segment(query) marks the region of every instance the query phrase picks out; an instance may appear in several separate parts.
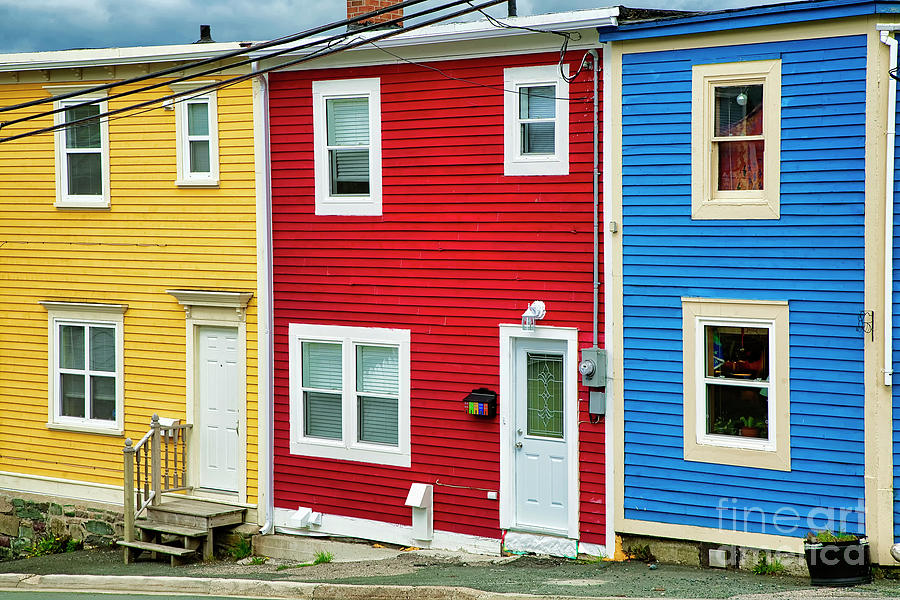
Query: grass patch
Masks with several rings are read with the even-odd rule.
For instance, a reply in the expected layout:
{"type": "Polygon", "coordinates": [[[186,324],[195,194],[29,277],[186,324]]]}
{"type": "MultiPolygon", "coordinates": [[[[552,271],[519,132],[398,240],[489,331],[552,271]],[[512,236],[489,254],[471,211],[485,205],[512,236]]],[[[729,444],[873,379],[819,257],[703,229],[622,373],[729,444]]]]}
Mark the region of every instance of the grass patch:
{"type": "Polygon", "coordinates": [[[325,563],[331,563],[335,555],[329,551],[324,551],[320,550],[315,553],[314,558],[312,562],[303,563],[292,565],[280,565],[276,567],[276,571],[280,571],[295,568],[307,567],[325,563]]]}
{"type": "Polygon", "coordinates": [[[252,554],[252,541],[247,537],[241,536],[236,543],[228,548],[228,554],[235,560],[241,560],[248,557],[252,554]]]}
{"type": "Polygon", "coordinates": [[[83,541],[79,540],[74,540],[69,535],[56,537],[48,536],[37,541],[27,553],[28,557],[44,556],[78,551],[83,549],[83,541]]]}
{"type": "Polygon", "coordinates": [[[757,575],[778,575],[783,573],[785,569],[784,565],[776,558],[772,558],[771,563],[768,559],[766,553],[761,553],[757,562],[752,569],[753,573],[757,575]]]}

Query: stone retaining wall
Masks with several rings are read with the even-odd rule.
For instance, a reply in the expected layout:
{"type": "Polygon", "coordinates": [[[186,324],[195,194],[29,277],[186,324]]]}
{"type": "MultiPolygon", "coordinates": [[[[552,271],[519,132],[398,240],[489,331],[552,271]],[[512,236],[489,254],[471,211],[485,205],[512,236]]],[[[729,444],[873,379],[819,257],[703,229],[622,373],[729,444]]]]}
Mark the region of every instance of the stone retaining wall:
{"type": "Polygon", "coordinates": [[[69,537],[76,541],[82,541],[86,547],[109,546],[118,538],[122,538],[124,529],[123,513],[121,507],[101,503],[34,495],[0,490],[0,560],[8,560],[27,555],[38,541],[46,537],[69,537]]]}

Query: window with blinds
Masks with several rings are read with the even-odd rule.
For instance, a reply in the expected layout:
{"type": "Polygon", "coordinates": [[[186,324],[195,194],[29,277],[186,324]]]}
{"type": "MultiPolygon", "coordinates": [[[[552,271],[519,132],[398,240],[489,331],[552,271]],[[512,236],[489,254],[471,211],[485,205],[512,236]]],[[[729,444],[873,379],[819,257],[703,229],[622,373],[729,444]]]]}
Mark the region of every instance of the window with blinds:
{"type": "Polygon", "coordinates": [[[291,324],[289,330],[293,341],[290,346],[292,422],[291,435],[292,451],[301,454],[409,466],[409,330],[291,324]]]}
{"type": "Polygon", "coordinates": [[[313,129],[316,211],[316,215],[381,215],[381,145],[380,80],[376,78],[321,81],[313,81],[313,129]]]}
{"type": "MultiPolygon", "coordinates": [[[[569,175],[569,125],[568,82],[563,78],[558,64],[504,69],[504,175],[569,175]]],[[[567,65],[562,65],[563,72],[567,71],[567,65]]]]}
{"type": "Polygon", "coordinates": [[[55,133],[57,193],[57,206],[79,208],[106,208],[109,204],[109,164],[108,121],[100,117],[108,110],[105,97],[88,98],[80,97],[56,102],[54,106],[60,111],[54,115],[55,124],[61,126],[55,133]]]}

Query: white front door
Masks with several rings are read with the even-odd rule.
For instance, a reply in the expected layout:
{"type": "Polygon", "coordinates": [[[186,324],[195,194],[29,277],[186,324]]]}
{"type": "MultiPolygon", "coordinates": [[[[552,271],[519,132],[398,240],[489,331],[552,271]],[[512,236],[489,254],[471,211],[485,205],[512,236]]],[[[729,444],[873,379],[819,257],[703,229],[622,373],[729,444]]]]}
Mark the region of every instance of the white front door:
{"type": "Polygon", "coordinates": [[[239,466],[240,379],[241,360],[238,345],[238,332],[237,328],[200,326],[197,330],[197,345],[199,349],[197,360],[197,419],[195,423],[194,446],[199,451],[199,488],[233,492],[239,492],[239,466]]]}
{"type": "Polygon", "coordinates": [[[566,358],[567,346],[565,341],[541,339],[517,339],[514,344],[513,369],[514,412],[512,426],[515,509],[515,528],[529,531],[566,534],[569,522],[569,455],[567,435],[568,421],[575,416],[567,413],[567,395],[566,358]]]}

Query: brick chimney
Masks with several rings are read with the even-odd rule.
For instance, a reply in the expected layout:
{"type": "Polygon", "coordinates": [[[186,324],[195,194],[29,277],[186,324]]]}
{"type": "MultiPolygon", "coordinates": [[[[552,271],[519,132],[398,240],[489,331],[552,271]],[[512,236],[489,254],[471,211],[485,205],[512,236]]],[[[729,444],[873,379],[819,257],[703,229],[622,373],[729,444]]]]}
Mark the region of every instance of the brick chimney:
{"type": "MultiPolygon", "coordinates": [[[[391,7],[398,2],[396,0],[347,0],[347,18],[351,19],[373,11],[391,7]]],[[[347,28],[353,29],[373,24],[383,23],[392,19],[403,17],[403,8],[384,13],[373,18],[351,24],[347,28]]],[[[393,27],[401,27],[400,23],[385,25],[386,28],[393,27]]]]}

